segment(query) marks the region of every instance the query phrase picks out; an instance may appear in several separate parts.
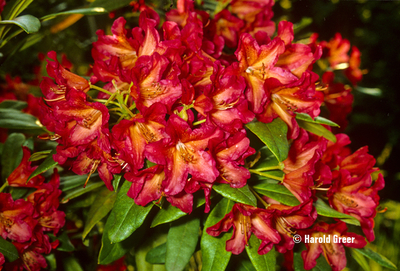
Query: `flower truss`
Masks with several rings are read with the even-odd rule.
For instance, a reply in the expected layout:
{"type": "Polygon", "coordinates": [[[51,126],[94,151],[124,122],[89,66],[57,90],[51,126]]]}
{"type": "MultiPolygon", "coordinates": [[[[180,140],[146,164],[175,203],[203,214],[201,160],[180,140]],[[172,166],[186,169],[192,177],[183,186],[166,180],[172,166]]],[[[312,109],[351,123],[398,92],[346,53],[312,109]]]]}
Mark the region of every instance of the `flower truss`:
{"type": "Polygon", "coordinates": [[[147,254],[147,263],[165,264],[166,270],[182,270],[194,261],[202,265],[203,270],[225,270],[232,254],[239,255],[245,250],[256,270],[265,270],[265,264],[275,267],[278,253],[284,255],[286,269],[313,269],[321,253],[332,270],[341,270],[346,267],[345,247],[361,249],[374,240],[374,221],[379,204],[378,191],[384,188],[384,180],[366,146],[352,153],[348,136],[339,132],[345,128],[353,103],[352,89],[362,78],[359,50],[354,45],[349,55],[350,43],[339,34],[329,41],[319,41],[316,33],[305,42],[296,42],[293,23],[285,21],[272,22],[274,0],[227,0],[214,3],[217,11],[207,13],[205,7],[188,0],[177,0],[177,8],[158,15],[159,9],[142,1],[133,3],[134,12],[140,12],[137,26],[131,28],[129,20],[123,17],[115,18],[110,31],[98,30],[92,49],[93,62],[90,77],[83,77],[72,72],[74,66],[64,57],[60,62],[55,51],[47,53],[46,75],[26,84],[8,75],[1,91],[0,101],[16,105],[18,99],[28,105],[22,112],[17,108],[10,109],[10,118],[30,118],[32,127],[41,132],[36,144],[25,142],[25,136],[5,130],[16,126],[2,126],[1,137],[5,149],[14,142],[20,142],[22,161],[8,173],[0,194],[0,236],[17,254],[16,258],[0,252],[0,265],[7,270],[39,270],[48,266],[42,254],[48,254],[61,242],[64,250],[68,242],[74,248],[83,247],[71,233],[80,232],[79,238],[101,245],[98,257],[98,270],[125,270],[128,252],[141,251],[141,239],[151,227],[172,222],[165,240],[147,254]],[[65,213],[57,209],[62,202],[73,221],[77,209],[86,215],[83,228],[67,222],[63,238],[55,236],[65,224],[65,213]],[[304,240],[323,238],[330,242],[297,244],[297,235],[304,240]],[[33,86],[40,87],[43,96],[39,98],[28,93],[33,86]],[[352,239],[352,243],[334,241],[352,239]],[[200,246],[196,246],[202,229],[200,246]],[[153,259],[157,251],[163,256],[153,259]],[[348,81],[337,81],[339,75],[348,81]],[[321,117],[321,107],[327,113],[321,117]],[[31,155],[33,147],[39,148],[31,155]],[[55,147],[44,149],[42,145],[55,147]]]}

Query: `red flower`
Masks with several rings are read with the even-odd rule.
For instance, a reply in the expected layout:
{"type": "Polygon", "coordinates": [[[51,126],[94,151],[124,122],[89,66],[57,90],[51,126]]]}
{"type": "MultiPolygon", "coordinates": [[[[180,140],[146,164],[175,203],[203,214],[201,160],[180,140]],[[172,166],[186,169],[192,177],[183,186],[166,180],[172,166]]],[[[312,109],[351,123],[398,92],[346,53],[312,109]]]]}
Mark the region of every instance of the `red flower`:
{"type": "Polygon", "coordinates": [[[32,232],[34,227],[36,223],[32,218],[34,210],[32,204],[21,199],[14,201],[11,196],[11,194],[5,193],[0,193],[0,236],[4,239],[8,238],[12,240],[19,242],[25,242],[29,241],[32,237],[32,232]]]}
{"type": "Polygon", "coordinates": [[[217,236],[222,232],[226,232],[233,226],[233,234],[231,239],[226,242],[226,250],[231,252],[236,255],[242,252],[247,244],[252,232],[258,239],[263,240],[258,250],[259,255],[267,253],[272,249],[273,244],[278,244],[281,240],[281,238],[278,231],[273,228],[272,215],[270,212],[247,205],[236,203],[233,207],[232,211],[226,215],[222,220],[215,225],[206,229],[207,233],[213,236],[217,236]]]}
{"type": "Polygon", "coordinates": [[[31,162],[29,161],[30,155],[30,150],[26,147],[22,147],[23,153],[22,161],[21,162],[19,166],[11,173],[7,179],[8,182],[10,186],[17,187],[37,187],[42,184],[45,180],[43,176],[39,175],[33,178],[27,183],[28,178],[34,171],[37,167],[37,166],[33,167],[31,166],[31,162]]]}
{"type": "Polygon", "coordinates": [[[333,180],[331,189],[328,191],[327,196],[329,197],[329,201],[332,207],[340,212],[348,214],[354,217],[360,221],[362,230],[366,236],[368,241],[372,242],[375,238],[373,229],[374,225],[374,218],[376,215],[376,208],[378,207],[379,201],[378,191],[384,188],[384,181],[383,177],[380,173],[377,179],[372,186],[371,170],[367,171],[362,175],[353,177],[348,170],[340,169],[337,178],[333,180]]]}
{"type": "Polygon", "coordinates": [[[192,130],[187,122],[183,120],[176,115],[172,115],[168,120],[165,131],[167,137],[159,141],[151,143],[146,146],[145,155],[150,161],[165,166],[165,186],[164,190],[167,195],[176,195],[181,192],[184,188],[188,175],[191,174],[195,179],[210,183],[214,182],[218,175],[218,171],[215,166],[215,162],[209,153],[205,151],[210,139],[222,136],[222,132],[206,122],[202,127],[192,130]]]}
{"type": "Polygon", "coordinates": [[[309,200],[295,207],[291,207],[279,204],[270,204],[267,209],[267,210],[272,212],[274,227],[279,233],[281,237],[281,241],[277,244],[275,244],[277,251],[281,253],[285,253],[293,249],[294,245],[293,236],[296,232],[295,230],[304,229],[309,227],[313,224],[317,217],[317,213],[315,208],[313,206],[313,200],[309,200]]]}
{"type": "Polygon", "coordinates": [[[316,266],[316,260],[322,252],[333,271],[339,271],[345,268],[347,262],[345,252],[343,245],[348,247],[361,248],[366,245],[365,238],[354,233],[348,233],[346,224],[343,222],[339,222],[335,224],[328,224],[324,222],[320,222],[311,229],[302,231],[302,233],[310,238],[325,238],[325,240],[331,242],[313,242],[315,243],[307,242],[305,243],[307,250],[302,252],[302,257],[304,261],[304,268],[308,270],[316,266]],[[338,242],[339,238],[345,238],[346,240],[350,240],[353,242],[338,242]]]}

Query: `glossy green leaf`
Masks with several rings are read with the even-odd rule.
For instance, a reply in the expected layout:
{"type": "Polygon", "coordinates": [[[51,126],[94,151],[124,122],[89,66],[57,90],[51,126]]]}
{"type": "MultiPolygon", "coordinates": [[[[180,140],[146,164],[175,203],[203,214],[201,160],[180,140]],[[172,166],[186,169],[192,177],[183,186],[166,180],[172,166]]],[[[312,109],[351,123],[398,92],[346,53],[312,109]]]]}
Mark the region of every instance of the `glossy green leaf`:
{"type": "MultiPolygon", "coordinates": [[[[112,243],[109,239],[108,234],[109,236],[109,230],[112,224],[112,221],[116,218],[114,213],[110,213],[110,214],[104,227],[102,238],[102,243],[98,258],[98,264],[109,264],[119,259],[126,254],[129,250],[133,248],[136,243],[140,241],[142,236],[133,234],[127,239],[121,242],[116,243],[112,243]]],[[[143,235],[142,233],[139,234],[143,235]]]]}
{"type": "Polygon", "coordinates": [[[114,178],[112,182],[115,193],[116,192],[118,191],[119,185],[122,178],[122,175],[118,174],[116,174],[115,173],[114,178]]]}
{"type": "Polygon", "coordinates": [[[364,271],[370,271],[370,267],[367,261],[363,255],[358,251],[354,249],[352,249],[350,250],[352,258],[356,260],[359,265],[361,266],[364,271]]]}
{"type": "Polygon", "coordinates": [[[4,101],[0,103],[0,108],[10,109],[21,110],[27,107],[27,102],[15,100],[4,100],[4,101]]]}
{"type": "Polygon", "coordinates": [[[271,251],[263,255],[259,255],[258,253],[258,249],[261,243],[261,239],[260,241],[254,234],[252,234],[249,240],[249,244],[246,248],[247,253],[253,265],[257,271],[273,271],[275,270],[276,260],[275,251],[274,247],[271,251]]]}
{"type": "Polygon", "coordinates": [[[92,204],[87,215],[85,226],[82,235],[82,239],[85,239],[86,237],[94,226],[110,212],[114,205],[114,203],[118,195],[112,191],[110,191],[105,187],[98,192],[95,200],[92,204]]]}
{"type": "Polygon", "coordinates": [[[322,199],[318,198],[314,205],[316,209],[318,214],[323,216],[336,218],[345,219],[346,219],[345,222],[351,224],[359,226],[360,222],[352,216],[339,212],[335,210],[325,203],[322,199]]]}
{"type": "Polygon", "coordinates": [[[131,0],[118,0],[114,1],[104,0],[95,0],[95,1],[91,3],[90,7],[101,7],[109,11],[113,11],[120,8],[127,6],[130,4],[131,0]]]}
{"type": "Polygon", "coordinates": [[[318,116],[313,119],[312,120],[311,116],[305,113],[297,113],[296,116],[296,120],[300,120],[313,123],[329,125],[330,126],[339,127],[339,125],[332,121],[328,119],[318,116]]]}
{"type": "Polygon", "coordinates": [[[65,11],[57,13],[49,14],[44,16],[40,18],[41,21],[45,21],[53,19],[57,17],[57,16],[66,15],[78,14],[87,15],[97,15],[107,13],[109,12],[104,8],[102,7],[91,7],[89,8],[75,9],[73,10],[65,11]]]}
{"type": "MultiPolygon", "coordinates": [[[[87,178],[87,175],[74,175],[76,174],[69,176],[61,176],[60,179],[60,189],[64,192],[74,189],[78,187],[83,187],[84,184],[87,178]]],[[[98,177],[98,173],[94,173],[93,175],[92,173],[90,180],[93,181],[98,181],[101,179],[98,177]]]]}
{"type": "Polygon", "coordinates": [[[195,250],[198,241],[199,235],[200,223],[200,219],[195,217],[184,217],[186,218],[179,221],[173,222],[171,227],[168,233],[167,238],[166,260],[165,265],[167,271],[179,271],[183,270],[188,263],[195,250]]]}
{"type": "Polygon", "coordinates": [[[39,20],[39,19],[31,15],[25,15],[18,17],[11,20],[4,20],[0,21],[0,25],[16,25],[23,29],[27,34],[31,34],[36,32],[40,30],[41,24],[39,20]]]}
{"type": "Polygon", "coordinates": [[[263,169],[268,169],[270,170],[276,167],[278,169],[282,169],[280,165],[283,165],[283,163],[280,163],[275,156],[266,145],[259,150],[260,156],[259,160],[252,166],[252,169],[258,169],[256,170],[263,169]]]}
{"type": "Polygon", "coordinates": [[[289,145],[287,139],[287,130],[288,130],[287,126],[280,118],[276,118],[275,120],[270,123],[266,124],[258,121],[251,122],[245,125],[252,132],[267,146],[280,162],[284,161],[287,157],[289,149],[289,145]]]}
{"type": "Polygon", "coordinates": [[[2,253],[7,261],[11,262],[14,261],[20,257],[16,248],[12,243],[5,240],[0,236],[0,253],[2,253]]]}
{"type": "Polygon", "coordinates": [[[8,137],[4,144],[3,149],[3,154],[1,158],[2,178],[4,181],[11,174],[16,167],[20,164],[23,152],[21,147],[25,141],[25,135],[18,133],[11,133],[8,137]]]}
{"type": "Polygon", "coordinates": [[[28,160],[29,161],[36,161],[47,158],[49,155],[53,150],[46,150],[44,151],[36,152],[31,155],[28,160]]]}
{"type": "Polygon", "coordinates": [[[261,182],[253,186],[253,188],[256,192],[276,200],[284,204],[291,206],[296,206],[300,204],[300,203],[296,197],[284,186],[279,184],[266,182],[261,182]]]}
{"type": "Polygon", "coordinates": [[[57,153],[56,152],[56,150],[53,150],[47,157],[32,173],[29,177],[27,181],[28,181],[34,177],[56,166],[58,163],[53,160],[53,154],[57,153]]]}
{"type": "Polygon", "coordinates": [[[8,109],[0,108],[0,127],[4,128],[15,129],[27,130],[36,129],[43,129],[43,132],[44,131],[43,127],[38,125],[39,122],[37,118],[29,114],[26,114],[18,110],[14,109],[8,109]]]}
{"type": "Polygon", "coordinates": [[[14,18],[16,17],[30,5],[33,1],[34,0],[15,0],[13,1],[8,1],[6,6],[5,6],[3,11],[1,15],[5,20],[9,20],[14,18]]]}
{"type": "Polygon", "coordinates": [[[217,237],[210,236],[206,231],[207,228],[214,225],[220,221],[226,214],[230,212],[234,204],[234,202],[224,197],[212,210],[209,215],[205,223],[201,240],[202,262],[202,271],[215,271],[224,270],[228,264],[232,253],[227,251],[226,250],[226,241],[231,238],[231,233],[223,233],[217,237]]]}
{"type": "Polygon", "coordinates": [[[255,197],[247,185],[241,188],[233,188],[228,184],[223,184],[217,183],[213,185],[213,189],[218,193],[225,197],[234,201],[237,202],[249,205],[256,206],[257,206],[257,201],[255,197]]]}
{"type": "Polygon", "coordinates": [[[250,260],[241,260],[243,261],[239,261],[238,265],[237,263],[237,267],[236,271],[257,271],[254,267],[250,260]]]}
{"type": "Polygon", "coordinates": [[[305,121],[298,119],[297,122],[300,127],[316,135],[321,136],[333,142],[336,142],[336,136],[331,132],[327,129],[321,125],[317,123],[313,123],[305,121]]]}
{"type": "Polygon", "coordinates": [[[146,261],[152,264],[163,264],[165,263],[166,253],[166,243],[164,243],[152,249],[147,253],[146,257],[146,261]]]}
{"type": "Polygon", "coordinates": [[[62,265],[63,263],[64,271],[83,271],[83,269],[81,265],[80,265],[76,257],[70,256],[72,257],[63,258],[62,265]]]}
{"type": "Polygon", "coordinates": [[[134,231],[142,225],[146,217],[152,208],[153,204],[151,203],[144,207],[142,206],[136,205],[133,199],[127,196],[127,193],[130,188],[131,182],[125,181],[117,195],[118,195],[116,200],[115,205],[111,212],[114,218],[110,223],[110,227],[108,232],[110,241],[114,243],[122,241],[129,237],[134,231]]]}
{"type": "Polygon", "coordinates": [[[85,188],[81,187],[73,190],[71,192],[71,190],[67,192],[60,202],[63,203],[65,203],[72,199],[73,199],[87,193],[92,191],[104,185],[104,183],[102,182],[90,182],[85,188]]]}
{"type": "Polygon", "coordinates": [[[370,249],[371,248],[366,248],[358,249],[354,249],[359,252],[366,257],[373,260],[382,266],[393,270],[397,270],[397,268],[395,264],[394,264],[384,256],[370,249]]]}
{"type": "MultiPolygon", "coordinates": [[[[164,205],[163,203],[163,208],[158,211],[158,212],[155,216],[151,224],[151,227],[155,227],[159,225],[174,221],[182,217],[187,215],[188,214],[182,211],[178,208],[173,206],[169,203],[165,203],[164,205]]],[[[194,207],[197,208],[202,205],[204,205],[205,201],[204,197],[195,197],[194,200],[194,207]]]]}

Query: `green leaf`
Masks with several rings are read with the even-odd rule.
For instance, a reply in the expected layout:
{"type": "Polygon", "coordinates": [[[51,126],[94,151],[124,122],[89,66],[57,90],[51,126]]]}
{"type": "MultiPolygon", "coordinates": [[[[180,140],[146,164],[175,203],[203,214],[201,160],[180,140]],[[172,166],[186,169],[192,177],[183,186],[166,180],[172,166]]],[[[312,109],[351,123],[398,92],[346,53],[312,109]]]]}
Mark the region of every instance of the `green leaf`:
{"type": "Polygon", "coordinates": [[[300,204],[300,203],[296,197],[284,186],[279,184],[270,183],[266,182],[262,182],[253,186],[253,189],[257,192],[261,194],[276,200],[286,205],[292,206],[296,206],[300,204]]]}
{"type": "Polygon", "coordinates": [[[366,257],[373,260],[382,266],[393,270],[397,270],[397,268],[395,264],[394,264],[384,256],[370,249],[371,248],[366,248],[358,249],[353,249],[359,252],[366,257]]]}
{"type": "Polygon", "coordinates": [[[46,261],[48,264],[47,270],[48,269],[50,271],[57,271],[57,264],[55,256],[52,252],[51,254],[45,255],[43,255],[46,260],[46,261]]]}
{"type": "Polygon", "coordinates": [[[127,239],[121,242],[116,243],[112,243],[109,239],[108,234],[109,236],[109,230],[112,224],[112,221],[116,218],[114,213],[111,213],[107,220],[106,224],[105,224],[103,233],[102,238],[102,243],[100,251],[98,258],[98,264],[109,264],[119,259],[123,256],[132,248],[133,248],[136,243],[141,241],[141,238],[144,234],[141,232],[137,231],[138,235],[134,234],[127,239]]]}
{"type": "Polygon", "coordinates": [[[130,4],[131,0],[119,0],[115,1],[103,0],[97,0],[93,2],[92,2],[90,6],[91,7],[102,7],[109,11],[113,11],[120,8],[127,6],[130,4]]]}
{"type": "Polygon", "coordinates": [[[305,113],[296,113],[296,120],[301,120],[307,122],[309,122],[319,124],[323,124],[331,126],[340,127],[339,125],[332,121],[328,119],[318,116],[314,118],[314,121],[311,117],[311,116],[305,113]]]}
{"type": "Polygon", "coordinates": [[[238,266],[236,270],[237,271],[256,271],[256,270],[251,262],[252,261],[247,260],[243,260],[239,262],[237,266],[238,266]]]}
{"type": "Polygon", "coordinates": [[[370,267],[367,261],[363,255],[358,251],[354,249],[351,249],[350,251],[353,259],[355,259],[360,266],[361,266],[364,271],[370,271],[370,267]]]}
{"type": "Polygon", "coordinates": [[[36,32],[40,30],[41,24],[39,20],[39,19],[31,15],[25,15],[18,17],[11,20],[6,20],[0,21],[0,25],[7,25],[11,24],[16,25],[23,29],[27,34],[31,34],[36,32]]]}
{"type": "Polygon", "coordinates": [[[255,197],[251,191],[250,190],[248,185],[243,186],[245,187],[239,188],[233,188],[228,184],[224,184],[216,183],[212,186],[215,191],[223,196],[236,202],[254,206],[257,206],[257,201],[255,197]]]}
{"type": "Polygon", "coordinates": [[[6,20],[9,20],[14,18],[17,16],[30,5],[33,0],[13,0],[15,1],[11,1],[7,2],[7,4],[4,8],[2,15],[1,13],[2,17],[6,20]]]}
{"type": "Polygon", "coordinates": [[[116,175],[115,173],[114,178],[112,182],[115,193],[116,192],[118,191],[119,184],[121,180],[122,176],[123,175],[117,174],[116,175]]]}
{"type": "Polygon", "coordinates": [[[146,217],[152,208],[153,204],[151,203],[144,207],[135,204],[134,200],[126,195],[130,188],[131,182],[125,181],[117,195],[117,197],[114,208],[112,210],[111,214],[113,214],[114,219],[110,223],[109,233],[109,238],[112,243],[122,241],[129,237],[132,233],[142,225],[146,217]]]}
{"type": "Polygon", "coordinates": [[[252,168],[253,169],[273,168],[274,167],[280,168],[279,165],[281,164],[267,146],[263,146],[259,151],[260,153],[260,157],[258,161],[252,168]]]}
{"type": "Polygon", "coordinates": [[[56,150],[53,150],[47,157],[32,173],[29,177],[27,181],[28,181],[38,175],[56,166],[58,163],[53,160],[53,154],[57,153],[56,152],[56,150]]]}
{"type": "Polygon", "coordinates": [[[378,88],[369,88],[359,86],[355,87],[356,88],[354,89],[358,91],[365,94],[374,96],[378,97],[382,96],[382,90],[378,88]]]}
{"type": "Polygon", "coordinates": [[[15,100],[4,100],[4,101],[0,103],[0,108],[11,109],[21,110],[27,107],[27,102],[15,100]]]}
{"type": "Polygon", "coordinates": [[[213,209],[210,213],[205,223],[201,240],[202,262],[202,271],[214,271],[225,270],[229,262],[232,253],[225,250],[226,245],[226,241],[231,237],[229,233],[223,233],[218,237],[214,237],[209,235],[206,231],[207,228],[214,225],[220,221],[226,214],[230,212],[234,204],[234,202],[224,197],[213,209]]]}
{"type": "Polygon", "coordinates": [[[7,261],[11,262],[14,261],[20,257],[16,248],[12,243],[5,240],[0,236],[0,253],[2,253],[7,261]]]}
{"type": "Polygon", "coordinates": [[[43,129],[43,132],[44,131],[43,127],[38,125],[38,123],[40,123],[37,118],[29,114],[22,113],[21,111],[14,109],[8,109],[0,108],[0,127],[4,128],[15,129],[27,130],[36,129],[43,129]]]}
{"type": "Polygon", "coordinates": [[[274,248],[270,251],[267,253],[263,255],[259,255],[258,253],[258,249],[261,243],[261,239],[260,241],[254,234],[252,234],[249,240],[249,244],[246,248],[247,253],[253,265],[257,271],[274,271],[276,262],[275,250],[274,248]]]}
{"type": "Polygon", "coordinates": [[[84,240],[94,226],[110,212],[114,205],[114,203],[118,195],[112,191],[110,191],[105,187],[98,192],[95,200],[92,204],[87,215],[85,226],[82,235],[82,240],[84,240]]]}
{"type": "MultiPolygon", "coordinates": [[[[61,176],[60,179],[60,189],[64,192],[74,189],[78,187],[83,187],[84,184],[87,178],[87,175],[72,175],[70,176],[61,176]]],[[[98,173],[95,173],[91,175],[91,180],[99,181],[101,179],[98,177],[98,173]]]]}
{"type": "Polygon", "coordinates": [[[297,122],[300,127],[316,135],[321,136],[333,142],[336,142],[336,136],[331,132],[320,124],[314,123],[309,122],[298,119],[297,122]]]}
{"type": "Polygon", "coordinates": [[[25,135],[18,133],[11,133],[8,137],[4,144],[3,149],[3,154],[1,158],[2,178],[4,181],[13,172],[16,167],[20,164],[23,151],[21,147],[25,141],[25,135]]]}
{"type": "Polygon", "coordinates": [[[152,264],[163,264],[165,263],[166,253],[166,243],[164,243],[150,250],[147,254],[145,260],[146,258],[146,261],[152,264]]]}
{"type": "MultiPolygon", "coordinates": [[[[182,217],[187,215],[188,214],[182,211],[178,208],[171,205],[171,204],[168,203],[163,205],[163,208],[158,211],[158,212],[155,216],[151,224],[151,227],[155,227],[162,224],[174,221],[182,217]]],[[[205,203],[205,198],[203,197],[195,197],[194,200],[194,204],[195,208],[197,208],[205,203]]]]}
{"type": "Polygon", "coordinates": [[[74,245],[71,242],[66,231],[62,232],[57,238],[60,242],[59,247],[58,245],[57,250],[61,251],[70,252],[74,251],[75,249],[74,245]]]}
{"type": "Polygon", "coordinates": [[[85,15],[97,15],[107,13],[109,12],[104,8],[102,7],[91,7],[89,8],[75,9],[73,10],[65,11],[57,13],[49,14],[44,16],[40,18],[41,21],[45,21],[50,20],[62,15],[80,14],[85,15]]]}
{"type": "Polygon", "coordinates": [[[71,257],[63,258],[62,264],[63,262],[64,271],[83,271],[83,269],[76,258],[72,256],[71,257]]]}
{"type": "MultiPolygon", "coordinates": [[[[140,246],[135,247],[134,256],[135,263],[136,267],[135,270],[146,271],[166,271],[164,264],[151,264],[145,259],[152,249],[164,244],[165,246],[167,239],[167,234],[164,233],[164,231],[159,231],[155,230],[157,231],[152,231],[152,234],[149,234],[140,244],[140,246]]],[[[165,263],[165,254],[163,260],[165,263]]],[[[137,233],[135,231],[134,235],[137,233]]]]}
{"type": "Polygon", "coordinates": [[[104,183],[102,182],[90,182],[84,189],[83,187],[76,189],[72,191],[68,191],[65,195],[60,202],[61,203],[65,203],[72,199],[73,199],[80,196],[84,194],[92,191],[104,185],[104,183]]]}
{"type": "Polygon", "coordinates": [[[165,266],[168,271],[178,271],[183,270],[188,263],[195,250],[198,241],[199,235],[200,223],[200,219],[195,217],[184,217],[186,218],[179,221],[174,222],[171,227],[168,233],[166,247],[167,245],[165,266]]]}
{"type": "Polygon", "coordinates": [[[336,218],[345,219],[345,222],[351,224],[355,225],[360,226],[360,222],[358,220],[351,216],[347,214],[342,213],[335,210],[325,203],[322,199],[318,198],[314,205],[316,209],[318,214],[323,216],[336,218]]]}
{"type": "Polygon", "coordinates": [[[287,139],[287,131],[288,129],[286,124],[280,118],[276,118],[275,120],[267,124],[257,121],[246,124],[246,127],[252,132],[267,146],[280,162],[284,161],[287,157],[289,149],[289,145],[287,139]]]}

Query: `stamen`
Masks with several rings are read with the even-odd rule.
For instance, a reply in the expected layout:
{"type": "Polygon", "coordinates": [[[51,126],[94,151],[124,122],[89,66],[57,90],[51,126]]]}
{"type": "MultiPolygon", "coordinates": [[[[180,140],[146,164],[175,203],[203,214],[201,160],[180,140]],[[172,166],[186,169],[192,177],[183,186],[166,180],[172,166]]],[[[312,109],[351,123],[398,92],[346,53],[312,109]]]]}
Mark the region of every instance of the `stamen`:
{"type": "Polygon", "coordinates": [[[90,113],[83,121],[83,126],[88,129],[94,124],[101,115],[101,111],[97,110],[98,109],[93,109],[90,113]]]}
{"type": "Polygon", "coordinates": [[[196,161],[195,157],[194,159],[194,153],[193,155],[194,150],[189,150],[191,149],[187,148],[185,144],[179,141],[177,145],[176,145],[178,152],[179,150],[180,156],[185,162],[190,163],[195,163],[196,161]]]}
{"type": "Polygon", "coordinates": [[[100,162],[100,160],[95,160],[90,171],[85,183],[83,187],[84,188],[85,188],[89,180],[91,175],[95,172],[100,162]]]}
{"type": "Polygon", "coordinates": [[[148,127],[141,123],[137,123],[142,135],[143,135],[145,139],[147,144],[153,142],[157,141],[157,139],[156,135],[149,130],[148,127]]]}

